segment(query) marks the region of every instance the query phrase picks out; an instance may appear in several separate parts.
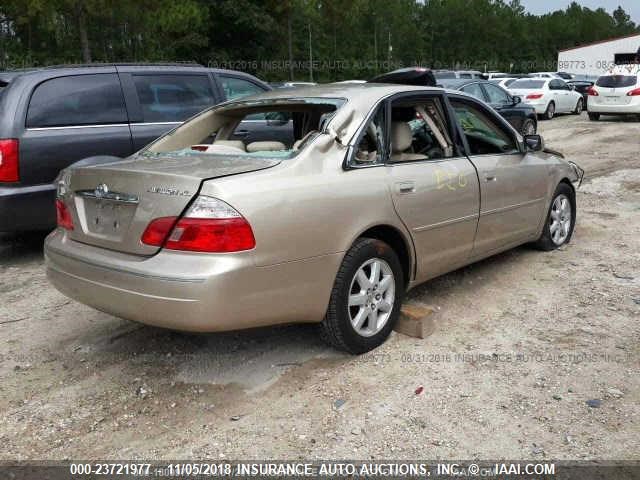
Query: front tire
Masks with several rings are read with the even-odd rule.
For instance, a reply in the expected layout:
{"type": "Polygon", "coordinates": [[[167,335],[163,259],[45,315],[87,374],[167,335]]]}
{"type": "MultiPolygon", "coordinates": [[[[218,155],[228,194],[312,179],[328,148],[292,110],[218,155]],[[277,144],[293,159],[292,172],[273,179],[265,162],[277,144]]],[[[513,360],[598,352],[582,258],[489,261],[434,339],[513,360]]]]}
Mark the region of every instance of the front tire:
{"type": "Polygon", "coordinates": [[[577,103],[575,108],[572,114],[579,115],[582,113],[583,109],[583,100],[584,99],[580,98],[577,103]]]}
{"type": "Polygon", "coordinates": [[[598,121],[600,118],[600,113],[588,112],[588,116],[590,121],[598,121]]]}
{"type": "Polygon", "coordinates": [[[555,190],[541,236],[535,243],[536,247],[544,251],[548,251],[556,249],[563,245],[569,243],[573,232],[576,218],[576,205],[575,194],[572,188],[566,183],[560,183],[555,190]]]}
{"type": "Polygon", "coordinates": [[[523,136],[526,135],[535,135],[537,129],[536,124],[533,120],[529,118],[524,121],[521,128],[521,132],[523,136]]]}
{"type": "Polygon", "coordinates": [[[331,294],[328,309],[324,319],[320,325],[321,338],[336,348],[354,354],[362,354],[379,346],[387,339],[398,319],[404,291],[404,279],[402,267],[396,254],[389,245],[377,239],[359,238],[347,252],[337,274],[331,294]]]}

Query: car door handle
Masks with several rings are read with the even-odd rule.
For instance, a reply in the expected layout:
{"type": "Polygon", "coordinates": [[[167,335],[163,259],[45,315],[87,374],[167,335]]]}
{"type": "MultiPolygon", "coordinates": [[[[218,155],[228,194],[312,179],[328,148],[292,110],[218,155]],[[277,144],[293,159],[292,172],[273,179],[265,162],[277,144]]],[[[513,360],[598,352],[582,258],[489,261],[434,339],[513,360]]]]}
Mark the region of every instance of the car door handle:
{"type": "Polygon", "coordinates": [[[249,131],[247,130],[238,130],[234,132],[234,135],[240,137],[246,137],[249,133],[249,131]]]}
{"type": "Polygon", "coordinates": [[[401,194],[405,194],[414,193],[415,191],[415,183],[412,181],[407,181],[405,182],[400,182],[396,183],[396,187],[398,192],[401,194]]]}
{"type": "Polygon", "coordinates": [[[484,177],[486,182],[496,181],[497,179],[495,172],[491,171],[486,171],[488,172],[484,172],[484,177]]]}

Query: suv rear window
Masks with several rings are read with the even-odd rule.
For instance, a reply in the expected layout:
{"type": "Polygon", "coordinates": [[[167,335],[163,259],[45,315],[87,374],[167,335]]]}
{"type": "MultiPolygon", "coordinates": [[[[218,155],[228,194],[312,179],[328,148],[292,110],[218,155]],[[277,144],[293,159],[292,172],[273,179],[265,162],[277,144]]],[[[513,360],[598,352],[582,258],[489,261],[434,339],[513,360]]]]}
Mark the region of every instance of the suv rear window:
{"type": "Polygon", "coordinates": [[[29,104],[26,125],[32,127],[74,126],[107,124],[128,123],[123,95],[119,80],[116,74],[91,74],[60,77],[45,81],[36,87],[29,104]]]}
{"type": "Polygon", "coordinates": [[[133,78],[143,115],[143,122],[181,122],[201,111],[215,104],[210,81],[207,75],[156,75],[134,75],[133,78]]]}
{"type": "Polygon", "coordinates": [[[611,88],[619,88],[635,86],[637,82],[637,76],[633,75],[625,76],[627,75],[612,75],[610,76],[603,76],[598,79],[596,85],[600,87],[611,88]]]}

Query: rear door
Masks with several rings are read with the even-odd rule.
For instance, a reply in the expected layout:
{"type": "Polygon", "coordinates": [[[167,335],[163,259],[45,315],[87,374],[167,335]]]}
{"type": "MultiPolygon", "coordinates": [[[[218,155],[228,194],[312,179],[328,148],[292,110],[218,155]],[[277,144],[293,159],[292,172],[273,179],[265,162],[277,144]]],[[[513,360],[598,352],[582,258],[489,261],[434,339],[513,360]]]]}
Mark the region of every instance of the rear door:
{"type": "MultiPolygon", "coordinates": [[[[231,138],[234,140],[241,140],[247,145],[255,141],[276,140],[280,141],[290,147],[294,138],[292,121],[280,121],[267,119],[265,114],[256,114],[248,117],[239,124],[231,138]]],[[[248,78],[243,76],[224,73],[217,73],[216,76],[218,82],[227,101],[241,98],[247,96],[259,94],[267,91],[264,86],[254,82],[248,78]]]]}
{"type": "Polygon", "coordinates": [[[421,281],[453,269],[465,263],[470,255],[477,226],[480,203],[478,181],[474,166],[462,152],[453,151],[447,154],[441,147],[434,130],[443,134],[442,142],[450,142],[451,135],[445,112],[443,96],[424,94],[418,97],[406,96],[398,98],[391,103],[391,154],[388,161],[389,187],[396,210],[413,237],[417,260],[417,280],[421,281]],[[424,114],[436,109],[441,112],[443,121],[433,128],[424,119],[424,114]],[[413,136],[410,145],[400,153],[397,146],[404,135],[398,135],[403,130],[413,136]]]}
{"type": "Polygon", "coordinates": [[[203,110],[216,104],[221,101],[214,88],[214,84],[209,72],[203,69],[173,70],[169,69],[159,70],[118,67],[126,96],[131,125],[131,130],[134,150],[137,151],[163,134],[179,125],[187,119],[203,110]]]}
{"type": "Polygon", "coordinates": [[[115,69],[101,69],[99,73],[62,76],[45,80],[36,85],[31,95],[24,114],[25,130],[20,139],[20,176],[22,184],[44,184],[53,182],[59,171],[70,164],[87,157],[98,155],[112,155],[126,158],[133,150],[122,88],[115,69]]]}
{"type": "Polygon", "coordinates": [[[549,88],[552,93],[555,103],[557,112],[565,112],[573,110],[573,105],[571,105],[573,97],[569,94],[570,90],[561,79],[554,79],[549,82],[549,88]]]}

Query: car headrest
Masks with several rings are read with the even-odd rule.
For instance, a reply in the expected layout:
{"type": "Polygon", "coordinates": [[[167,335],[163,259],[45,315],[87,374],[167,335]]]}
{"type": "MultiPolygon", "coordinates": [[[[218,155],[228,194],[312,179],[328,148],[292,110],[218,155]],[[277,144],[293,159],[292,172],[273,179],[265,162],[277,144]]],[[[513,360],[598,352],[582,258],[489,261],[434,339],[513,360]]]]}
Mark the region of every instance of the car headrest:
{"type": "Polygon", "coordinates": [[[391,127],[391,147],[393,153],[400,153],[405,151],[412,145],[413,139],[413,134],[411,128],[407,122],[392,122],[391,127]]]}

